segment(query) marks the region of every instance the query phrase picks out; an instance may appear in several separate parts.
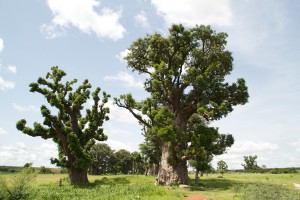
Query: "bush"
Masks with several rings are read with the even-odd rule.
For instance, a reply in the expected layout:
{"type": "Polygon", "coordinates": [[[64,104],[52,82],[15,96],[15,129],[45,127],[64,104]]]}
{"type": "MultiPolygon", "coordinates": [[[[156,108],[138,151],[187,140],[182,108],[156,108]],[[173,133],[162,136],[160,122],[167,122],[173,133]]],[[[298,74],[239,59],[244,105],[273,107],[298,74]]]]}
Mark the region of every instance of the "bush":
{"type": "Polygon", "coordinates": [[[241,199],[244,200],[268,200],[272,199],[281,200],[299,200],[300,192],[295,190],[290,189],[277,185],[270,185],[260,184],[259,183],[255,184],[247,185],[241,188],[242,194],[241,199]]]}
{"type": "Polygon", "coordinates": [[[31,170],[31,168],[24,168],[23,170],[14,176],[14,177],[7,180],[5,179],[0,179],[0,199],[3,200],[21,200],[32,199],[33,194],[29,185],[29,182],[33,179],[34,175],[31,170]]]}
{"type": "Polygon", "coordinates": [[[0,178],[0,200],[8,199],[7,198],[7,187],[6,180],[1,177],[0,178]]]}
{"type": "Polygon", "coordinates": [[[294,168],[275,168],[271,170],[270,173],[275,174],[291,174],[298,173],[298,171],[294,168]]]}
{"type": "Polygon", "coordinates": [[[42,174],[52,174],[53,173],[51,169],[49,168],[44,167],[46,166],[41,166],[39,170],[39,173],[42,174]]]}

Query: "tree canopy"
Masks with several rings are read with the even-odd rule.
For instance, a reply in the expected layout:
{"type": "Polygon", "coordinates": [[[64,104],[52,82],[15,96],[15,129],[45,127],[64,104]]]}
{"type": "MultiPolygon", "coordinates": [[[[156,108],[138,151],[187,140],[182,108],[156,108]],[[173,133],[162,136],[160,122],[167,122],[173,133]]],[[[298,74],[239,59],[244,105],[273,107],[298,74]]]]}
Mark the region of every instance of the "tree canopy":
{"type": "MultiPolygon", "coordinates": [[[[159,174],[157,179],[158,183],[167,184],[174,182],[187,182],[188,178],[186,162],[197,151],[196,144],[203,140],[198,136],[212,128],[206,126],[209,122],[220,119],[226,116],[233,111],[233,107],[247,103],[248,99],[248,94],[246,85],[244,79],[240,78],[235,82],[231,83],[226,82],[225,77],[230,74],[233,69],[233,61],[232,54],[225,49],[227,34],[214,32],[210,26],[197,26],[187,29],[184,26],[180,25],[173,25],[169,30],[169,36],[165,37],[157,33],[136,40],[130,47],[126,59],[129,68],[141,74],[146,74],[148,77],[144,83],[146,91],[150,93],[150,97],[139,102],[134,99],[131,94],[122,95],[119,99],[115,99],[117,105],[127,109],[147,130],[147,137],[157,142],[162,150],[159,174]],[[193,118],[202,119],[197,121],[198,131],[192,131],[188,129],[188,123],[193,118]]],[[[219,142],[225,142],[222,148],[226,148],[233,143],[230,136],[226,139],[220,138],[219,142]]]]}
{"type": "Polygon", "coordinates": [[[40,77],[37,81],[30,84],[30,92],[37,92],[44,96],[52,108],[56,108],[57,112],[52,114],[52,109],[48,108],[44,105],[41,106],[41,113],[44,119],[43,124],[36,122],[33,124],[33,128],[26,126],[26,119],[19,120],[16,125],[17,129],[28,135],[35,137],[39,136],[45,139],[52,139],[58,146],[58,158],[52,158],[51,162],[57,165],[68,169],[71,183],[76,184],[88,183],[87,174],[87,170],[92,160],[89,151],[95,143],[95,140],[102,141],[107,139],[107,136],[104,134],[102,126],[105,120],[108,120],[109,108],[105,107],[110,95],[103,91],[103,97],[101,102],[99,97],[100,89],[98,86],[93,93],[90,92],[91,84],[86,80],[75,89],[76,79],[63,83],[62,80],[66,75],[64,71],[55,66],[47,74],[45,78],[40,77]],[[93,104],[91,108],[86,109],[85,113],[82,112],[85,104],[92,94],[93,104]]]}

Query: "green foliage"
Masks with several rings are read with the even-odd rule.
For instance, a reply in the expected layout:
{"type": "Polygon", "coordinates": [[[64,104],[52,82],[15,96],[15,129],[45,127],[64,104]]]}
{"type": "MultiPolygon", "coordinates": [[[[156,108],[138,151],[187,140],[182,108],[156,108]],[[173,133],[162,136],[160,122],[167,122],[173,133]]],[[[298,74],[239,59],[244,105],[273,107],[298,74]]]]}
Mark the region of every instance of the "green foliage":
{"type": "Polygon", "coordinates": [[[17,174],[16,174],[8,179],[4,179],[0,176],[0,199],[7,200],[21,200],[32,199],[34,195],[34,193],[30,185],[30,181],[34,178],[35,174],[32,171],[30,166],[25,168],[22,171],[17,174]]]}
{"type": "MultiPolygon", "coordinates": [[[[77,79],[76,79],[63,83],[62,80],[67,74],[56,66],[51,68],[51,72],[48,72],[45,78],[38,78],[37,82],[31,83],[30,85],[30,91],[39,93],[45,97],[50,106],[57,109],[57,113],[53,115],[51,110],[44,105],[41,106],[41,113],[44,118],[43,124],[35,122],[33,128],[26,126],[26,119],[19,120],[16,125],[17,129],[28,135],[35,137],[39,136],[45,139],[52,138],[54,142],[58,144],[58,158],[51,158],[51,163],[63,167],[67,168],[72,172],[86,171],[92,160],[89,151],[95,143],[95,140],[102,141],[107,139],[107,137],[103,132],[102,126],[105,120],[108,120],[109,109],[105,106],[110,96],[105,91],[101,102],[99,96],[100,88],[96,88],[92,94],[91,91],[91,84],[86,80],[75,89],[74,86],[77,82],[77,79]],[[82,112],[84,105],[90,97],[92,95],[93,103],[92,108],[86,109],[85,114],[82,112]]],[[[71,174],[76,175],[76,173],[70,173],[70,177],[71,179],[71,174]]],[[[85,181],[87,183],[87,177],[85,181]]]]}
{"type": "MultiPolygon", "coordinates": [[[[136,200],[144,200],[142,199],[151,200],[180,200],[184,197],[185,191],[179,191],[174,188],[167,189],[163,187],[158,187],[153,184],[153,177],[149,178],[142,176],[125,176],[107,176],[105,177],[97,176],[97,180],[96,180],[88,186],[82,187],[74,186],[63,180],[62,187],[58,187],[57,182],[53,183],[47,183],[36,186],[32,188],[32,193],[35,194],[33,199],[38,200],[51,200],[55,199],[60,200],[86,199],[91,200],[121,200],[125,199],[136,200]]],[[[46,175],[49,176],[54,176],[52,175],[46,175]]]]}
{"type": "Polygon", "coordinates": [[[277,185],[269,185],[257,183],[258,184],[253,184],[245,185],[241,190],[242,192],[241,199],[246,200],[269,200],[273,199],[280,200],[299,200],[300,194],[299,192],[291,189],[285,188],[281,186],[277,185]]]}
{"type": "Polygon", "coordinates": [[[124,149],[119,149],[115,154],[117,161],[116,165],[118,172],[122,173],[123,174],[127,174],[131,173],[132,165],[131,153],[128,151],[124,149]]]}
{"type": "MultiPolygon", "coordinates": [[[[214,32],[210,26],[197,26],[187,29],[180,24],[174,25],[169,29],[169,36],[165,37],[157,33],[136,40],[129,48],[129,53],[125,59],[132,70],[142,74],[146,74],[150,77],[145,81],[145,90],[150,93],[150,97],[142,101],[138,102],[129,94],[125,95],[121,95],[119,99],[114,99],[117,105],[130,111],[144,128],[148,140],[156,142],[161,148],[167,146],[168,163],[173,167],[183,166],[187,159],[193,159],[196,154],[205,152],[204,143],[211,144],[210,146],[215,149],[210,151],[209,155],[224,153],[227,147],[230,147],[233,143],[233,137],[230,135],[220,135],[217,129],[205,127],[204,125],[208,126],[209,122],[220,119],[226,116],[233,111],[233,107],[237,105],[242,105],[248,102],[248,94],[246,85],[244,79],[239,79],[233,83],[227,83],[225,77],[231,73],[233,59],[230,52],[225,49],[227,34],[214,32]],[[188,131],[188,121],[195,116],[200,116],[195,127],[188,131]],[[210,133],[204,142],[206,134],[202,134],[200,129],[210,133]],[[144,114],[148,118],[144,118],[140,113],[144,114]],[[186,150],[190,142],[192,146],[186,150]],[[212,146],[215,142],[219,145],[212,146]]],[[[203,159],[200,155],[196,160],[203,159]]]]}
{"type": "Polygon", "coordinates": [[[291,174],[298,173],[298,171],[294,168],[275,168],[271,170],[270,173],[275,174],[291,174]]]}
{"type": "Polygon", "coordinates": [[[117,159],[114,153],[114,152],[107,144],[103,143],[98,143],[92,147],[90,151],[91,156],[93,160],[90,167],[89,168],[89,173],[94,175],[98,175],[112,173],[116,173],[117,168],[116,170],[117,159]]]}
{"type": "Polygon", "coordinates": [[[217,167],[217,171],[222,174],[222,175],[228,171],[228,166],[225,161],[221,160],[219,162],[218,160],[217,167]]]}
{"type": "Polygon", "coordinates": [[[39,170],[39,173],[42,174],[52,174],[53,173],[51,169],[49,168],[44,167],[46,166],[41,166],[39,170]]]}
{"type": "Polygon", "coordinates": [[[257,164],[257,160],[256,162],[257,156],[258,155],[253,156],[244,156],[244,162],[246,163],[241,165],[243,166],[245,171],[247,172],[254,173],[258,173],[262,171],[260,167],[257,164]]]}

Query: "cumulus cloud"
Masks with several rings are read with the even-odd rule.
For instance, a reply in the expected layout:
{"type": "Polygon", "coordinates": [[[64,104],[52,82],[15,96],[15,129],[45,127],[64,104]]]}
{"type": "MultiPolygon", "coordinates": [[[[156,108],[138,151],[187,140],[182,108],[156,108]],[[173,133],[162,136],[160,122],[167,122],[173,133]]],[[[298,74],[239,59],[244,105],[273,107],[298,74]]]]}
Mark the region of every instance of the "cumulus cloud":
{"type": "Polygon", "coordinates": [[[124,143],[120,141],[112,140],[108,139],[108,140],[103,143],[105,143],[111,147],[111,149],[118,151],[118,150],[123,149],[127,150],[131,152],[135,151],[131,146],[124,143]]]}
{"type": "Polygon", "coordinates": [[[104,80],[109,81],[120,81],[124,83],[126,87],[142,89],[144,85],[142,81],[136,80],[135,80],[134,76],[131,75],[126,72],[120,72],[115,76],[106,76],[105,75],[104,80]]]}
{"type": "Polygon", "coordinates": [[[40,30],[43,35],[44,35],[46,39],[52,39],[65,36],[66,34],[66,33],[65,29],[59,26],[52,23],[50,24],[44,24],[40,26],[40,30]]]}
{"type": "Polygon", "coordinates": [[[7,71],[10,73],[15,74],[17,73],[17,69],[16,66],[13,66],[11,65],[7,67],[7,71]]]}
{"type": "Polygon", "coordinates": [[[49,38],[53,38],[58,37],[64,35],[63,30],[72,26],[73,26],[86,33],[94,32],[99,38],[109,38],[113,40],[117,40],[122,38],[126,31],[124,27],[120,24],[119,20],[121,17],[122,10],[115,11],[107,7],[102,7],[99,13],[95,9],[99,10],[100,5],[100,1],[94,0],[48,0],[48,5],[53,14],[53,18],[51,23],[47,25],[43,24],[41,27],[41,32],[49,38]],[[61,28],[62,31],[57,31],[57,28],[61,28]]]}
{"type": "Polygon", "coordinates": [[[7,133],[9,132],[4,129],[0,127],[0,135],[2,135],[9,134],[7,133]]]}
{"type": "Polygon", "coordinates": [[[228,151],[226,154],[221,155],[214,158],[213,165],[216,166],[216,163],[220,160],[224,160],[228,165],[230,169],[241,169],[242,167],[241,163],[245,162],[244,161],[244,156],[254,155],[258,155],[258,159],[259,163],[264,164],[269,163],[270,165],[270,159],[274,157],[273,155],[274,151],[278,150],[278,146],[279,145],[268,142],[264,142],[244,141],[237,141],[228,151]]]}
{"type": "Polygon", "coordinates": [[[127,110],[123,108],[121,108],[115,104],[111,101],[108,101],[107,106],[108,108],[109,106],[110,111],[109,115],[110,119],[115,120],[119,122],[122,122],[128,124],[134,125],[138,125],[137,119],[133,117],[131,113],[127,110]]]}
{"type": "Polygon", "coordinates": [[[37,106],[33,105],[27,105],[25,106],[19,105],[13,102],[12,105],[14,109],[20,112],[38,112],[39,110],[39,108],[37,106]]]}
{"type": "Polygon", "coordinates": [[[125,49],[125,50],[120,52],[120,53],[116,55],[116,57],[120,62],[125,63],[127,62],[123,59],[129,54],[127,53],[131,52],[127,49],[125,49]]]}
{"type": "Polygon", "coordinates": [[[149,24],[147,16],[145,11],[141,10],[134,18],[134,19],[136,23],[137,24],[144,28],[146,28],[146,29],[150,27],[150,24],[149,24]]]}
{"type": "Polygon", "coordinates": [[[0,53],[3,51],[4,47],[4,43],[1,37],[0,40],[0,53]]]}
{"type": "Polygon", "coordinates": [[[210,24],[222,26],[226,26],[231,25],[232,21],[232,13],[229,4],[229,0],[225,0],[221,1],[217,0],[184,0],[186,1],[178,0],[151,0],[151,2],[155,7],[159,15],[163,17],[167,24],[178,23],[182,23],[191,26],[198,24],[203,24],[208,25],[210,24]]]}
{"type": "Polygon", "coordinates": [[[0,76],[0,90],[13,89],[15,87],[15,83],[13,81],[9,81],[5,80],[0,76]]]}
{"type": "Polygon", "coordinates": [[[278,149],[278,145],[276,144],[271,143],[267,142],[260,142],[247,141],[243,141],[235,143],[232,148],[230,148],[229,152],[235,154],[247,154],[270,151],[278,149]]]}
{"type": "Polygon", "coordinates": [[[15,144],[5,145],[0,146],[0,153],[1,161],[0,165],[2,165],[23,166],[25,163],[32,162],[34,166],[51,166],[49,159],[56,156],[57,154],[57,149],[55,145],[44,142],[43,142],[36,146],[31,147],[26,144],[22,142],[16,142],[15,144]]]}

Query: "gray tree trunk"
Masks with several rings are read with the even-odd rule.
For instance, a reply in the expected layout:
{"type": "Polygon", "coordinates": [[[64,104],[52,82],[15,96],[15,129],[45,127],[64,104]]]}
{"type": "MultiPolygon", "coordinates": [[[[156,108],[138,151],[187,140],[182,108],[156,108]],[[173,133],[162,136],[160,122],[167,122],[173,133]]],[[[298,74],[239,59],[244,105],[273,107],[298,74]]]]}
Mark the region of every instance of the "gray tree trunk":
{"type": "Polygon", "coordinates": [[[71,184],[78,185],[83,184],[87,184],[89,183],[87,175],[87,170],[79,170],[72,168],[70,168],[69,171],[69,177],[71,184]]]}
{"type": "Polygon", "coordinates": [[[160,163],[158,175],[156,180],[156,184],[167,185],[169,185],[173,183],[180,184],[187,184],[189,180],[188,176],[188,172],[186,162],[185,160],[181,160],[175,165],[177,166],[173,166],[168,163],[168,156],[172,156],[169,151],[168,144],[169,143],[163,143],[162,148],[162,152],[161,161],[160,163]]]}

